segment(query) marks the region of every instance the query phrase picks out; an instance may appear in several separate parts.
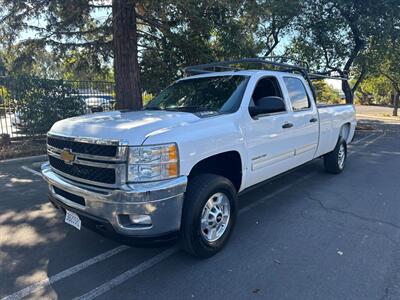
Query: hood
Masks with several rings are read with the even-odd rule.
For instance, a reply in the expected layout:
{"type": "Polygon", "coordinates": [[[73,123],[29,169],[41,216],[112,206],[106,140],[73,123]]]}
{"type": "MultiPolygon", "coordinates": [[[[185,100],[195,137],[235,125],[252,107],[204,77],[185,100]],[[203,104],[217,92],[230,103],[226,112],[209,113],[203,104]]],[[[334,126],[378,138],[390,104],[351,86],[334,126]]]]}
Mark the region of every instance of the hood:
{"type": "Polygon", "coordinates": [[[99,113],[70,118],[56,122],[52,127],[49,133],[56,135],[60,135],[76,137],[84,137],[104,139],[121,140],[126,141],[131,145],[141,145],[148,136],[154,134],[167,131],[174,127],[185,126],[201,119],[194,114],[183,112],[159,111],[138,111],[126,112],[114,111],[110,112],[99,113]]]}

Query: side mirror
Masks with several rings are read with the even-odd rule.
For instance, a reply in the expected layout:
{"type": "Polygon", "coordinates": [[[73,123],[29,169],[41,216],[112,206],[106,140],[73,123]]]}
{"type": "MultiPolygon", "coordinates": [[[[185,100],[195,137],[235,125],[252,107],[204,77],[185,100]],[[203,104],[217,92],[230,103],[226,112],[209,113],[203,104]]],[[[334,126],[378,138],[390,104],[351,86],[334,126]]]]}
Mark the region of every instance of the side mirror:
{"type": "Polygon", "coordinates": [[[273,96],[267,96],[269,97],[264,97],[259,99],[255,101],[254,102],[255,106],[249,107],[249,112],[252,117],[257,117],[255,116],[272,113],[282,112],[286,111],[286,109],[284,101],[281,97],[273,96]]]}

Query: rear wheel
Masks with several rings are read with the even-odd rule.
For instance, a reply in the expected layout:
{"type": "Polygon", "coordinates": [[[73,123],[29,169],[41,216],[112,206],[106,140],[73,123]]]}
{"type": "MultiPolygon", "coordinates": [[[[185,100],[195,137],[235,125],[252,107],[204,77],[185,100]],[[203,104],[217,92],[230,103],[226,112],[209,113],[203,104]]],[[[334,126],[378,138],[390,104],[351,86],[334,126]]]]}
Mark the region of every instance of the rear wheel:
{"type": "Polygon", "coordinates": [[[339,140],[334,150],[324,156],[324,163],[325,169],[328,173],[337,174],[341,173],[343,170],[345,166],[345,162],[347,157],[347,146],[346,142],[343,138],[339,138],[339,140]]]}
{"type": "Polygon", "coordinates": [[[236,206],[236,190],[231,182],[224,177],[212,174],[203,174],[197,176],[190,180],[185,197],[181,230],[181,242],[184,250],[198,257],[205,258],[212,256],[222,249],[229,237],[235,222],[237,213],[236,206]]]}

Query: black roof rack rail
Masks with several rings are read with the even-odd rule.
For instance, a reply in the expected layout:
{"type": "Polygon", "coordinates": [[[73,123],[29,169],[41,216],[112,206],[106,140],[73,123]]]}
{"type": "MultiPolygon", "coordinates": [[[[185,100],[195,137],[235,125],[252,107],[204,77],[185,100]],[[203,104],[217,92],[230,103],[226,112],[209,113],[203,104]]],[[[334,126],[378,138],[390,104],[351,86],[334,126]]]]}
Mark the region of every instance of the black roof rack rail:
{"type": "MultiPolygon", "coordinates": [[[[300,66],[291,64],[274,61],[263,58],[243,58],[243,59],[224,61],[211,63],[207,64],[203,64],[186,67],[184,70],[186,74],[191,75],[207,73],[216,72],[216,69],[227,69],[239,71],[237,70],[244,70],[239,68],[229,67],[233,65],[244,64],[255,64],[268,65],[276,67],[281,67],[298,70],[298,71],[302,70],[306,70],[309,68],[305,66],[300,66]]],[[[273,60],[279,57],[271,57],[273,60]]]]}
{"type": "Polygon", "coordinates": [[[327,75],[323,73],[308,73],[308,77],[312,80],[328,79],[345,80],[349,80],[349,78],[348,77],[334,76],[327,75]]]}
{"type": "MultiPolygon", "coordinates": [[[[233,71],[246,70],[243,68],[234,67],[234,65],[245,64],[259,64],[265,66],[270,66],[280,68],[276,71],[291,72],[297,72],[304,76],[307,81],[315,79],[325,79],[348,80],[347,77],[334,76],[326,75],[331,72],[324,72],[310,73],[309,66],[307,62],[298,59],[285,56],[269,56],[271,57],[259,58],[246,58],[234,60],[230,60],[212,63],[195,65],[186,67],[184,70],[187,75],[194,75],[217,72],[222,71],[229,70],[233,71]],[[298,64],[293,64],[282,62],[283,60],[296,62],[298,64]]],[[[260,68],[261,71],[266,69],[260,68]]]]}

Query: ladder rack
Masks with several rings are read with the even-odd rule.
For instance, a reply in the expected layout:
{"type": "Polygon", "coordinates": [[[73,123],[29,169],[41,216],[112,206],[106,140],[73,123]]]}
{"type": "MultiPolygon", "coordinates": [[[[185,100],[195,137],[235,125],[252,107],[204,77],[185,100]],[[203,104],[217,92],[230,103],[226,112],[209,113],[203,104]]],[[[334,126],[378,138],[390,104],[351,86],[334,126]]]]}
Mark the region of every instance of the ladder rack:
{"type": "Polygon", "coordinates": [[[327,72],[321,72],[311,73],[309,69],[309,65],[305,62],[297,59],[283,56],[271,56],[273,57],[261,58],[247,58],[217,62],[206,64],[202,64],[186,67],[184,70],[186,74],[193,75],[217,72],[226,71],[236,71],[245,70],[247,69],[239,66],[248,64],[257,65],[257,64],[263,66],[258,70],[271,70],[283,72],[299,73],[304,76],[307,81],[312,80],[328,79],[343,80],[348,80],[348,77],[333,76],[327,75],[327,72]],[[288,60],[298,63],[294,64],[279,61],[288,60]]]}

